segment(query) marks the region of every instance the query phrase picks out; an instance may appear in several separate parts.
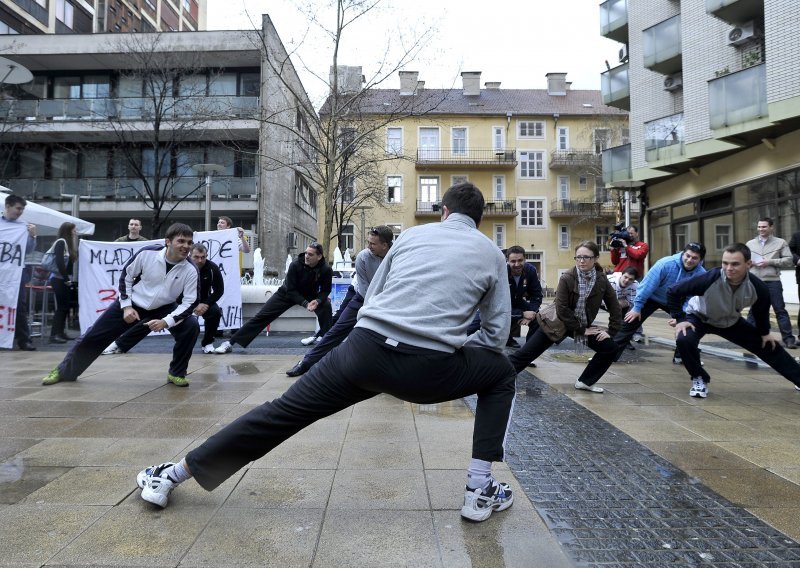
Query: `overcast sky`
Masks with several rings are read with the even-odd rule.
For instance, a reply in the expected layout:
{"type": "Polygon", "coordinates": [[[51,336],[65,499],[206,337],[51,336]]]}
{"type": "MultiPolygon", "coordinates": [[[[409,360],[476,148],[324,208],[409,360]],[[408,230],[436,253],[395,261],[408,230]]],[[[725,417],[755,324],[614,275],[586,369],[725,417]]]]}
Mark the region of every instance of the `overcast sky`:
{"type": "MultiPolygon", "coordinates": [[[[481,84],[487,81],[500,81],[503,88],[546,88],[545,73],[564,71],[575,89],[600,89],[600,72],[605,71],[605,60],[616,66],[620,44],[599,36],[599,0],[506,0],[502,2],[456,2],[452,0],[383,0],[376,11],[345,35],[339,59],[340,65],[360,65],[368,78],[378,73],[381,60],[396,61],[404,42],[426,30],[431,32],[430,40],[418,58],[404,69],[421,72],[419,78],[431,88],[461,87],[460,71],[482,71],[481,84]],[[383,57],[388,48],[391,55],[383,57]]],[[[261,13],[268,13],[287,49],[294,50],[309,69],[325,78],[331,62],[332,44],[317,27],[309,26],[308,19],[296,10],[294,0],[208,0],[208,29],[252,29],[251,19],[259,25],[261,13]]],[[[316,103],[325,95],[325,84],[299,68],[306,89],[316,103]]],[[[329,0],[312,0],[320,7],[318,16],[326,22],[323,7],[329,5],[329,0]]],[[[399,88],[399,79],[395,75],[381,87],[399,88]]]]}

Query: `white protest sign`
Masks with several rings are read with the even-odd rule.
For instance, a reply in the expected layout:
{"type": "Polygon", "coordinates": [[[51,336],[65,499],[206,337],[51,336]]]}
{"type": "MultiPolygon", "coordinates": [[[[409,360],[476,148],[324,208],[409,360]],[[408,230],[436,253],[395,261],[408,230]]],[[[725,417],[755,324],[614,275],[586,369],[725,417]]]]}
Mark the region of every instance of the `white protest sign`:
{"type": "Polygon", "coordinates": [[[14,222],[0,221],[0,283],[4,283],[0,288],[0,348],[13,348],[18,300],[19,285],[22,277],[28,235],[27,224],[23,222],[14,222]]]}
{"type": "MultiPolygon", "coordinates": [[[[124,266],[140,248],[151,245],[164,245],[164,239],[133,242],[113,242],[81,241],[79,251],[79,313],[81,332],[84,333],[114,301],[118,299],[119,280],[124,266]]],[[[239,258],[236,229],[227,229],[222,231],[194,232],[194,242],[203,244],[209,249],[207,258],[218,265],[223,275],[225,291],[218,304],[222,312],[220,329],[241,328],[242,321],[239,258]]]]}

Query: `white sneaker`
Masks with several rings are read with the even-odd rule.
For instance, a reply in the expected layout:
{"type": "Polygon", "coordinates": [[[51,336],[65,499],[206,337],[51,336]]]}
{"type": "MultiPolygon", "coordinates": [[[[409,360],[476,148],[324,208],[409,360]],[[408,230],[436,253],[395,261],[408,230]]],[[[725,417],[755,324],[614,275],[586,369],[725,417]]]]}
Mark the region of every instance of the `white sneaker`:
{"type": "Polygon", "coordinates": [[[226,354],[231,352],[232,351],[232,347],[229,341],[224,341],[220,346],[214,349],[214,353],[217,354],[226,354]]]}
{"type": "Polygon", "coordinates": [[[215,353],[215,347],[213,343],[202,346],[202,352],[205,354],[211,354],[215,353]]]}
{"type": "Polygon", "coordinates": [[[323,337],[324,336],[319,336],[315,338],[315,343],[320,343],[322,341],[323,337]]]}
{"type": "Polygon", "coordinates": [[[173,491],[177,484],[168,478],[159,476],[164,467],[158,466],[148,475],[145,470],[138,475],[146,474],[143,477],[144,486],[141,493],[142,499],[163,508],[167,506],[169,494],[173,491]]]}
{"type": "Polygon", "coordinates": [[[640,343],[643,341],[644,337],[643,335],[639,333],[635,333],[632,337],[632,341],[639,343],[640,343]]]}
{"type": "Polygon", "coordinates": [[[116,342],[112,342],[106,349],[102,351],[101,355],[106,355],[121,354],[124,352],[117,346],[116,342]]]}
{"type": "Polygon", "coordinates": [[[318,339],[316,335],[301,339],[301,344],[305,346],[311,345],[311,344],[315,343],[318,339]]]}
{"type": "Polygon", "coordinates": [[[464,504],[461,510],[462,517],[478,522],[483,521],[489,518],[493,511],[502,511],[508,509],[513,503],[513,495],[508,484],[502,483],[493,480],[487,490],[465,488],[464,504]]]}
{"type": "Polygon", "coordinates": [[[155,470],[162,471],[167,468],[175,465],[175,462],[166,462],[161,464],[148,467],[141,471],[137,475],[137,486],[142,490],[145,486],[147,477],[152,476],[155,470]]]}
{"type": "Polygon", "coordinates": [[[603,393],[605,389],[592,385],[587,385],[578,380],[575,384],[574,388],[579,390],[583,390],[595,393],[603,393]]]}
{"type": "Polygon", "coordinates": [[[708,390],[707,386],[705,382],[702,378],[698,377],[693,379],[692,380],[692,386],[689,392],[690,397],[706,398],[708,395],[708,390]]]}

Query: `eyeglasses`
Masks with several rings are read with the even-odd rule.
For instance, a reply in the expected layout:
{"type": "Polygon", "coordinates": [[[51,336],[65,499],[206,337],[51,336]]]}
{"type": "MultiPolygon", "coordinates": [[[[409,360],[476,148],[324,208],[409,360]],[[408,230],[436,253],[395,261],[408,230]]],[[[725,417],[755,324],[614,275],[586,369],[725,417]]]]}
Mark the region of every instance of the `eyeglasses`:
{"type": "Polygon", "coordinates": [[[573,256],[574,260],[579,261],[587,261],[592,260],[597,257],[593,256],[585,256],[581,255],[579,256],[573,256]]]}
{"type": "Polygon", "coordinates": [[[690,250],[696,253],[702,253],[704,249],[704,245],[700,243],[695,242],[691,242],[686,245],[686,249],[684,250],[690,250]]]}

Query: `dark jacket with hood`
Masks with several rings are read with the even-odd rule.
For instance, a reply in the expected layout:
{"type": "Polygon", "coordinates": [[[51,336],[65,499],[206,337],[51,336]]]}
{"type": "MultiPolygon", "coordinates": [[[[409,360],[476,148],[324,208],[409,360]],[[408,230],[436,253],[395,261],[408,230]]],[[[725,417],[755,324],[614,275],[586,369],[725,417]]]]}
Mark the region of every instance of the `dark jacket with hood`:
{"type": "MultiPolygon", "coordinates": [[[[620,330],[622,319],[621,312],[615,290],[608,280],[603,270],[599,265],[595,264],[596,276],[595,284],[586,299],[586,313],[587,321],[590,326],[596,317],[602,303],[605,302],[609,315],[608,334],[613,337],[620,330]]],[[[579,286],[577,268],[574,267],[561,276],[557,286],[555,301],[558,319],[565,325],[569,336],[584,335],[585,330],[575,312],[575,308],[579,298],[579,286]]]]}
{"type": "Polygon", "coordinates": [[[331,293],[332,285],[332,270],[323,256],[314,268],[305,265],[305,253],[301,253],[290,265],[283,284],[277,292],[284,294],[297,304],[306,307],[310,301],[315,300],[322,304],[331,293]]]}

